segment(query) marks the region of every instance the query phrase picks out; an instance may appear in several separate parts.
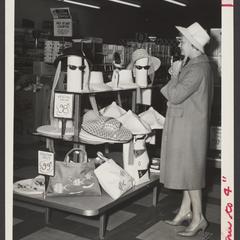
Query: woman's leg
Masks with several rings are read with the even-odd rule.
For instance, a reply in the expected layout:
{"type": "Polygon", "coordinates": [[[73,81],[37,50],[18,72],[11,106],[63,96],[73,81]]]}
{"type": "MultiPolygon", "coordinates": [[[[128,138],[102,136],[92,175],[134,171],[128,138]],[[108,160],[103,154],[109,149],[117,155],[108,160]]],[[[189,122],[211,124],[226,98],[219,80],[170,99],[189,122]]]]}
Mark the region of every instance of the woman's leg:
{"type": "Polygon", "coordinates": [[[178,221],[184,216],[190,212],[191,212],[191,199],[188,191],[184,190],[186,191],[183,191],[183,196],[181,205],[178,213],[175,217],[173,221],[178,221]]]}
{"type": "Polygon", "coordinates": [[[181,205],[178,213],[173,220],[165,220],[165,223],[176,226],[179,225],[181,225],[183,221],[190,221],[192,217],[191,210],[191,200],[188,191],[184,191],[183,193],[183,197],[181,205]]]}
{"type": "Polygon", "coordinates": [[[203,217],[202,208],[202,190],[190,190],[188,191],[192,205],[192,211],[193,213],[192,217],[192,221],[190,225],[188,227],[189,230],[192,229],[198,225],[203,217]]]}
{"type": "Polygon", "coordinates": [[[208,224],[203,215],[202,210],[202,200],[201,202],[202,195],[202,191],[200,190],[189,190],[188,192],[191,200],[192,206],[192,210],[193,214],[192,216],[192,220],[190,224],[184,231],[180,232],[178,232],[178,235],[186,237],[190,237],[195,235],[201,230],[205,231],[205,228],[206,230],[208,224]]]}

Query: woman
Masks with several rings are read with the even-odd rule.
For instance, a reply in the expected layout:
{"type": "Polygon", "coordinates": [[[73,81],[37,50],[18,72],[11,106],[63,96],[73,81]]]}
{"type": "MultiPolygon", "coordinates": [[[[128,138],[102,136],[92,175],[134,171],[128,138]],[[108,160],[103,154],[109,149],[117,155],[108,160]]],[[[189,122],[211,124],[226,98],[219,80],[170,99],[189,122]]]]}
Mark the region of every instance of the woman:
{"type": "Polygon", "coordinates": [[[180,209],[178,213],[173,220],[165,221],[168,224],[176,226],[187,220],[191,221],[184,231],[178,232],[178,235],[185,236],[193,236],[201,230],[205,230],[207,226],[207,222],[203,215],[201,199],[202,190],[205,186],[205,175],[206,155],[208,139],[208,126],[210,115],[210,111],[213,93],[213,74],[207,57],[204,53],[204,46],[209,42],[210,38],[204,29],[198,23],[194,23],[187,28],[175,26],[181,34],[179,46],[181,50],[181,54],[184,55],[184,60],[173,63],[170,70],[171,76],[171,80],[160,90],[168,102],[168,106],[162,139],[161,160],[161,168],[160,181],[166,188],[183,190],[183,197],[180,209]]]}

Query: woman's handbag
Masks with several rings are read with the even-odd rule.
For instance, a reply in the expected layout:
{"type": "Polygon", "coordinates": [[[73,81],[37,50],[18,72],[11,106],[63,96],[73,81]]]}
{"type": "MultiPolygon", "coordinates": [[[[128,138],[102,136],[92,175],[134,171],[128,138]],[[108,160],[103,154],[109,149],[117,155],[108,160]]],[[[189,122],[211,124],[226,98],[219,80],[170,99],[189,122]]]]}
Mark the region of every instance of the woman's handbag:
{"type": "Polygon", "coordinates": [[[62,195],[68,196],[76,194],[83,196],[92,196],[101,195],[101,191],[100,186],[94,172],[95,166],[94,161],[88,162],[87,155],[85,151],[81,149],[77,148],[72,148],[66,155],[63,161],[55,161],[55,173],[54,177],[50,177],[49,182],[47,189],[47,195],[50,196],[64,196],[62,195]],[[80,162],[73,162],[69,160],[69,155],[77,151],[81,158],[80,162]]]}
{"type": "Polygon", "coordinates": [[[122,168],[117,164],[114,160],[106,158],[101,154],[103,153],[98,152],[97,154],[99,158],[104,162],[94,170],[100,184],[105,191],[107,193],[114,199],[118,198],[124,193],[133,187],[133,178],[122,168]]]}

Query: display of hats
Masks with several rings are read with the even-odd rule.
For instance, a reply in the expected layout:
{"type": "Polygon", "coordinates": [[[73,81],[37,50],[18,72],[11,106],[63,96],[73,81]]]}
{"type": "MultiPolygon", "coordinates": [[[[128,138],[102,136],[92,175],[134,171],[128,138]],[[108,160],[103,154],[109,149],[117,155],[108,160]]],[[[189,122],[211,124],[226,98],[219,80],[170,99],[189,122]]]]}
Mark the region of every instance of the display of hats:
{"type": "Polygon", "coordinates": [[[107,85],[113,88],[114,89],[126,89],[135,88],[139,87],[138,84],[134,83],[132,73],[133,72],[129,69],[123,69],[118,71],[118,83],[116,88],[115,85],[113,82],[113,81],[107,83],[107,85]]]}
{"type": "Polygon", "coordinates": [[[126,113],[126,110],[125,110],[119,106],[117,105],[115,101],[113,101],[110,105],[105,107],[100,110],[100,112],[103,116],[108,117],[116,118],[116,119],[120,117],[121,116],[126,113]]]}
{"type": "Polygon", "coordinates": [[[152,130],[153,129],[163,129],[165,118],[152,107],[150,107],[147,111],[143,112],[140,114],[139,115],[140,118],[147,123],[148,123],[152,130]]]}
{"type": "MultiPolygon", "coordinates": [[[[121,141],[117,140],[111,140],[103,138],[98,137],[91,134],[87,132],[83,129],[81,128],[79,135],[80,140],[84,142],[85,141],[87,143],[95,145],[99,144],[110,143],[121,143],[121,141]]],[[[122,141],[122,142],[126,142],[124,141],[126,140],[122,141]]]]}
{"type": "Polygon", "coordinates": [[[143,135],[148,134],[151,132],[151,128],[147,123],[140,119],[141,118],[130,110],[125,114],[123,115],[119,118],[118,119],[123,125],[125,127],[130,130],[133,135],[143,135]]]}
{"type": "Polygon", "coordinates": [[[123,126],[122,125],[119,121],[113,118],[106,117],[102,116],[99,116],[98,119],[92,121],[84,122],[82,125],[82,129],[91,134],[98,137],[119,142],[126,142],[132,139],[132,135],[130,131],[123,126]]]}
{"type": "Polygon", "coordinates": [[[103,73],[100,71],[91,71],[90,74],[89,87],[91,91],[105,91],[112,90],[112,88],[104,83],[103,77],[103,73]]]}
{"type": "Polygon", "coordinates": [[[147,50],[143,49],[136,49],[132,54],[131,62],[129,64],[127,68],[133,70],[135,65],[136,61],[141,59],[143,58],[147,58],[149,59],[148,63],[150,67],[149,67],[148,71],[148,75],[150,75],[157,71],[161,64],[161,62],[159,58],[152,56],[148,54],[147,50]]]}

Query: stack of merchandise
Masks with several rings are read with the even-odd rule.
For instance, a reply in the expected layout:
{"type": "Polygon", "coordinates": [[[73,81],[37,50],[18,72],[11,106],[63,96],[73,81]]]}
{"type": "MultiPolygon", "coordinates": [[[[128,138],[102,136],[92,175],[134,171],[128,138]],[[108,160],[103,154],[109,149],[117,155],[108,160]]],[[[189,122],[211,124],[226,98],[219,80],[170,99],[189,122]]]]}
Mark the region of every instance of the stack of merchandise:
{"type": "Polygon", "coordinates": [[[160,173],[160,158],[152,158],[152,160],[150,166],[150,172],[153,173],[160,173]]]}
{"type": "Polygon", "coordinates": [[[63,41],[59,41],[45,40],[44,47],[44,62],[49,63],[53,63],[58,56],[62,54],[62,52],[60,52],[64,49],[72,46],[72,43],[70,42],[63,41]]]}

